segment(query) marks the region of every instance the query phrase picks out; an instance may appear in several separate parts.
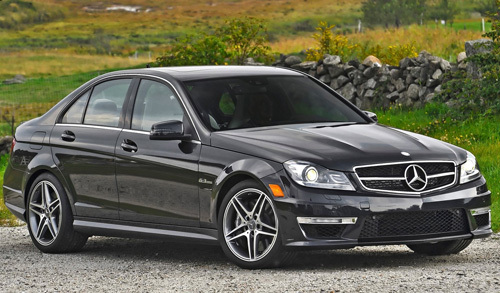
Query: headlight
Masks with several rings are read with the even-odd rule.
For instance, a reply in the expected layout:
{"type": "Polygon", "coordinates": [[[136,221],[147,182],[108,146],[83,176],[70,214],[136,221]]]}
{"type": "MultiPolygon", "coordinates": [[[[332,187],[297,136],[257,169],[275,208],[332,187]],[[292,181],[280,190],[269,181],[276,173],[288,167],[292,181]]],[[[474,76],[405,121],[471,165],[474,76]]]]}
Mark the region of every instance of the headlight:
{"type": "Polygon", "coordinates": [[[355,191],[355,189],[345,174],[341,172],[333,171],[312,163],[303,161],[296,161],[292,160],[284,163],[284,167],[295,182],[303,186],[318,188],[344,190],[355,191]]]}
{"type": "Polygon", "coordinates": [[[476,179],[480,177],[480,173],[478,164],[477,163],[476,159],[473,154],[467,151],[467,158],[465,162],[460,166],[460,184],[463,184],[471,181],[476,179]]]}

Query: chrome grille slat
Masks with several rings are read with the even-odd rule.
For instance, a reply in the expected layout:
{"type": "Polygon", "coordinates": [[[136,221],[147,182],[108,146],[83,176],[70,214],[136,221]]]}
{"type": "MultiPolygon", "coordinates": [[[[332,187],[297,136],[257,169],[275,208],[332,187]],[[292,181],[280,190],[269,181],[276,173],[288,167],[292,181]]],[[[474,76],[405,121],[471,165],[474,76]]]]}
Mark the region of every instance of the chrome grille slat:
{"type": "Polygon", "coordinates": [[[418,195],[425,193],[443,189],[453,186],[457,180],[457,169],[455,163],[451,161],[408,161],[410,162],[392,163],[358,166],[354,168],[356,177],[363,188],[370,191],[389,193],[394,193],[414,195],[418,195]],[[415,191],[408,186],[404,172],[409,165],[416,165],[422,168],[426,173],[428,182],[426,188],[420,191],[415,191]]]}

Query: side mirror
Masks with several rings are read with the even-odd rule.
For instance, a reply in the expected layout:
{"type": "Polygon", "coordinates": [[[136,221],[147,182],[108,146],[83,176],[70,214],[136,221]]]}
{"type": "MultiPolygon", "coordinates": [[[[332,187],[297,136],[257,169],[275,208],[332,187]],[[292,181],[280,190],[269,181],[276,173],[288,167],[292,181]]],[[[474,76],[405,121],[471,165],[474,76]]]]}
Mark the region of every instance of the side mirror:
{"type": "Polygon", "coordinates": [[[368,111],[363,111],[365,115],[366,115],[370,118],[376,122],[378,122],[378,119],[376,114],[372,112],[368,111]]]}
{"type": "Polygon", "coordinates": [[[165,121],[154,124],[151,129],[150,136],[150,140],[189,140],[192,136],[188,134],[184,134],[184,129],[183,122],[176,120],[171,120],[169,121],[165,121]]]}

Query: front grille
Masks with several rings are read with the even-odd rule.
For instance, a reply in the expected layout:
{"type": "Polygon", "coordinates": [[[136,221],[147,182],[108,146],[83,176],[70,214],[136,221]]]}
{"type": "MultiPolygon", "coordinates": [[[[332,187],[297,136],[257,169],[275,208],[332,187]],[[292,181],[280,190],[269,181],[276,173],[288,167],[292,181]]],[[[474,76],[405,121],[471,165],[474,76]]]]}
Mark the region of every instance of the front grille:
{"type": "MultiPolygon", "coordinates": [[[[366,166],[362,166],[354,168],[356,174],[363,187],[368,190],[383,192],[405,193],[409,193],[413,194],[418,193],[427,192],[452,186],[456,180],[456,170],[454,162],[408,162],[404,163],[400,163],[366,166]],[[408,182],[412,179],[405,177],[405,172],[412,164],[425,171],[425,176],[427,180],[425,187],[421,188],[411,188],[408,182]]],[[[408,176],[412,173],[407,173],[408,176]]]]}
{"type": "Polygon", "coordinates": [[[345,229],[345,225],[333,225],[321,224],[317,225],[313,224],[302,224],[301,227],[305,234],[307,238],[326,239],[339,238],[341,234],[345,229]]]}
{"type": "Polygon", "coordinates": [[[469,228],[466,215],[464,209],[452,209],[450,210],[427,211],[396,213],[386,213],[374,214],[366,218],[360,236],[360,241],[370,241],[370,239],[374,239],[388,237],[396,237],[421,236],[437,234],[441,235],[446,234],[446,235],[461,234],[469,232],[469,228]]]}
{"type": "Polygon", "coordinates": [[[490,218],[489,213],[484,213],[486,214],[475,215],[474,218],[478,227],[486,226],[490,226],[490,218]]]}

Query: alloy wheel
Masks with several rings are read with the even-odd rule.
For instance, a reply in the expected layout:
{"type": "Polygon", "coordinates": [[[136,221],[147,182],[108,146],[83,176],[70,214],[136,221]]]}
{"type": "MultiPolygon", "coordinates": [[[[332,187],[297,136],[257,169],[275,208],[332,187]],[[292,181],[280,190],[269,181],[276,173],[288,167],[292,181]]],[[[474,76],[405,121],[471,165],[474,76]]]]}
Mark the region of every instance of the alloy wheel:
{"type": "Polygon", "coordinates": [[[45,246],[52,244],[58,235],[61,226],[62,214],[61,201],[60,196],[55,186],[50,181],[44,180],[39,182],[33,189],[29,201],[29,217],[30,227],[32,234],[38,243],[45,246]]]}
{"type": "Polygon", "coordinates": [[[235,194],[228,203],[224,212],[223,221],[223,233],[227,246],[235,256],[244,261],[251,262],[259,261],[267,255],[272,249],[278,237],[278,221],[275,210],[270,198],[263,191],[253,188],[247,188],[235,194]]]}

